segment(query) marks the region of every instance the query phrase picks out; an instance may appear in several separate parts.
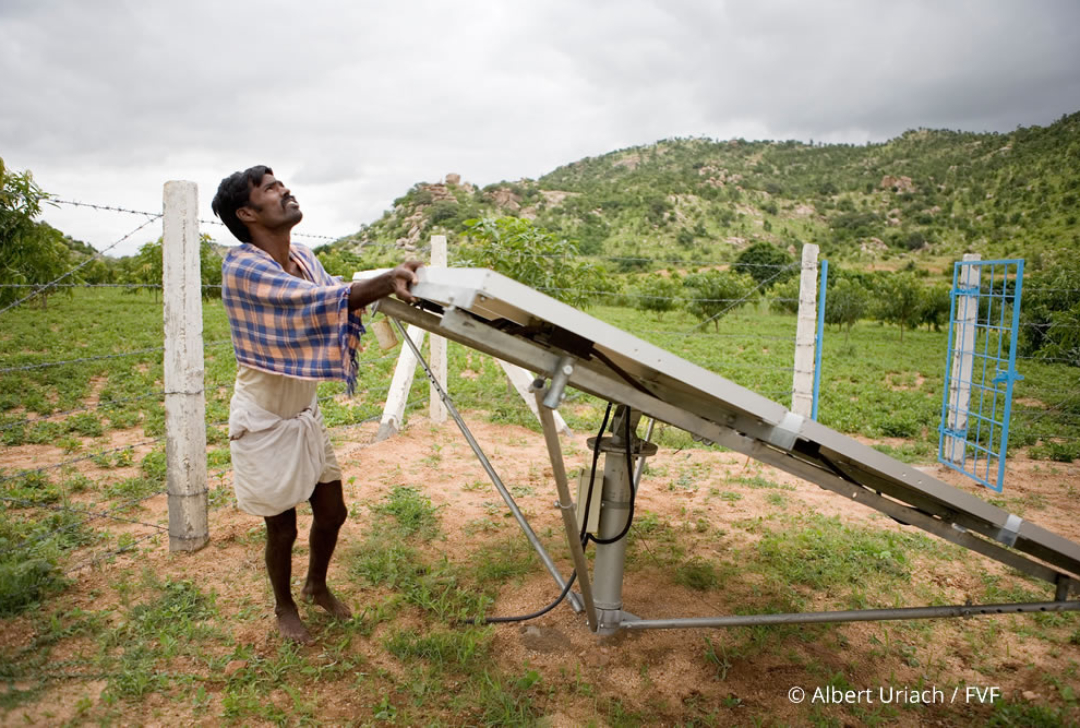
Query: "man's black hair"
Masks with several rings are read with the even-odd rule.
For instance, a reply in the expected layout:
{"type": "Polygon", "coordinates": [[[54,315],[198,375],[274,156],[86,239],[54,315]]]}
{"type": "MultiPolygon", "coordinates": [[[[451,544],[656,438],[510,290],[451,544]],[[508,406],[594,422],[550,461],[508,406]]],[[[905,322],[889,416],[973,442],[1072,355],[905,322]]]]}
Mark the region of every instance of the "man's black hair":
{"type": "Polygon", "coordinates": [[[212,203],[213,211],[239,241],[246,243],[251,242],[251,234],[247,227],[237,216],[237,209],[250,205],[250,192],[252,188],[260,185],[264,176],[273,173],[272,169],[264,165],[255,165],[241,172],[236,172],[222,180],[212,203]]]}

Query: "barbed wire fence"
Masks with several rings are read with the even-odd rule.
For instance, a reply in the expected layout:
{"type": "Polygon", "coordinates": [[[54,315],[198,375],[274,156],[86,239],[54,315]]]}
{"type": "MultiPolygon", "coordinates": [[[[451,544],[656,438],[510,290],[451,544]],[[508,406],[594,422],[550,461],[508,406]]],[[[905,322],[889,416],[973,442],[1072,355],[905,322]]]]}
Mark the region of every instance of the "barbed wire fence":
{"type": "MultiPolygon", "coordinates": [[[[944,320],[935,325],[931,320],[903,329],[873,317],[872,302],[865,315],[846,332],[842,323],[825,326],[822,397],[823,423],[842,431],[858,431],[872,438],[905,438],[913,456],[932,458],[937,449],[948,349],[948,307],[944,312],[944,320]],[[848,362],[873,362],[873,368],[857,372],[848,362]],[[875,391],[869,393],[866,378],[873,371],[875,391]]],[[[1053,294],[1080,301],[1080,288],[1039,287],[1035,273],[1026,270],[1020,305],[1019,329],[1013,334],[1020,342],[1015,366],[1023,377],[1013,384],[1009,453],[1029,447],[1032,458],[1072,460],[1080,457],[1080,347],[1048,354],[1024,349],[1032,331],[1055,332],[1065,341],[1080,342],[1080,318],[1061,314],[1050,323],[1033,322],[1026,316],[1038,295],[1053,294]]],[[[987,310],[980,311],[980,326],[990,326],[987,310]]],[[[1013,303],[1010,297],[1006,304],[1010,316],[1013,303]]],[[[995,305],[993,313],[996,321],[1001,310],[995,305]]],[[[1008,358],[1007,336],[1003,355],[1008,358]]],[[[931,290],[935,281],[924,281],[931,290]]],[[[988,383],[998,372],[989,372],[988,383]]]]}
{"type": "MultiPolygon", "coordinates": [[[[637,336],[775,401],[789,405],[794,389],[793,379],[796,342],[795,320],[789,317],[769,315],[771,310],[782,303],[796,309],[800,298],[785,296],[774,289],[778,280],[799,271],[802,266],[799,262],[788,264],[742,264],[741,270],[756,269],[755,286],[736,297],[707,297],[688,286],[671,295],[657,295],[636,290],[609,290],[540,286],[535,288],[557,298],[589,298],[605,319],[614,308],[628,312],[624,316],[614,313],[614,322],[637,336]],[[740,326],[710,331],[705,326],[726,316],[762,322],[766,325],[750,328],[740,326]],[[687,310],[696,305],[709,313],[702,319],[696,319],[687,310]],[[665,305],[649,306],[652,301],[665,305]]],[[[653,266],[671,265],[731,269],[732,261],[653,258],[638,256],[600,256],[587,259],[602,262],[630,262],[653,266]]]]}
{"type": "MultiPolygon", "coordinates": [[[[136,367],[161,368],[165,350],[161,342],[161,301],[150,306],[157,315],[154,345],[121,349],[114,340],[104,352],[84,351],[82,356],[49,360],[50,350],[36,351],[37,343],[17,341],[20,329],[34,326],[42,312],[25,306],[37,297],[62,288],[90,297],[111,295],[112,290],[161,290],[161,283],[80,283],[80,271],[163,218],[163,214],[118,206],[54,200],[105,214],[137,215],[145,218],[138,226],[47,284],[3,284],[27,293],[0,310],[5,327],[0,356],[0,382],[4,391],[36,393],[37,403],[0,409],[0,436],[6,452],[0,463],[0,502],[5,503],[0,526],[0,565],[35,563],[42,554],[56,558],[59,571],[66,576],[137,549],[151,541],[156,549],[169,530],[160,511],[167,491],[157,462],[156,476],[135,493],[116,487],[110,474],[119,471],[127,476],[134,467],[149,472],[161,455],[165,438],[159,425],[162,401],[172,393],[156,382],[141,392],[118,387],[115,394],[78,405],[53,408],[33,379],[48,375],[47,386],[65,377],[82,380],[124,378],[136,367]],[[24,462],[20,445],[49,443],[50,463],[24,462]],[[81,416],[109,422],[109,430],[76,440],[81,416]],[[118,444],[110,440],[108,433],[142,424],[146,436],[118,444]],[[111,491],[102,503],[86,483],[92,476],[111,491]],[[118,532],[104,538],[94,535],[89,524],[112,525],[118,532]],[[55,442],[66,438],[71,447],[66,451],[55,442]],[[113,420],[129,426],[113,429],[113,420]]],[[[719,305],[719,312],[700,322],[685,314],[662,318],[635,313],[622,328],[772,399],[785,403],[793,395],[794,354],[798,344],[794,317],[767,315],[774,306],[790,308],[800,300],[778,293],[774,280],[803,267],[799,264],[764,266],[757,287],[736,298],[711,298],[695,295],[691,288],[671,297],[633,291],[542,288],[545,292],[589,295],[608,309],[633,307],[650,299],[663,299],[677,310],[693,304],[719,305]],[[754,326],[708,331],[705,324],[726,315],[752,317],[754,326]]],[[[1080,423],[1079,384],[1073,365],[1057,386],[1039,385],[1037,406],[1021,407],[1017,418],[1049,433],[1062,421],[1080,423]]],[[[319,401],[335,436],[354,438],[357,430],[379,421],[388,386],[362,388],[363,408],[340,404],[341,394],[332,385],[321,387],[319,401]]],[[[229,339],[222,337],[205,343],[206,391],[231,389],[229,378],[236,370],[229,339]]],[[[608,262],[729,268],[732,262],[617,256],[595,256],[608,262]]],[[[226,460],[207,473],[207,482],[219,481],[209,499],[215,511],[232,503],[224,480],[230,472],[226,454],[218,450],[218,459],[226,460]]],[[[205,425],[216,445],[221,443],[227,401],[216,395],[205,425]]],[[[56,573],[32,571],[21,592],[1,597],[37,599],[56,573]]],[[[364,353],[362,364],[382,377],[397,354],[364,353]]],[[[1036,368],[1077,362],[1067,357],[1021,356],[1020,361],[1036,368]]],[[[1017,384],[1016,399],[1035,398],[1032,378],[1017,384]]],[[[1051,324],[1021,324],[1027,326],[1076,328],[1080,323],[1061,318],[1051,324]]],[[[410,396],[406,406],[410,413],[423,405],[425,397],[410,396]]],[[[232,243],[211,237],[219,256],[232,243]]],[[[295,234],[299,238],[331,241],[333,236],[295,234]]],[[[402,251],[399,246],[377,244],[367,249],[402,251]]],[[[903,367],[905,353],[901,346],[897,364],[903,367]]],[[[199,220],[198,224],[220,226],[219,221],[199,220]]],[[[431,245],[415,252],[429,253],[431,245]]],[[[203,289],[221,288],[207,283],[203,289]]]]}
{"type": "MultiPolygon", "coordinates": [[[[0,566],[0,615],[11,614],[37,603],[77,573],[142,548],[159,549],[169,536],[164,469],[163,403],[172,392],[160,382],[166,351],[162,321],[163,300],[129,299],[119,302],[125,313],[139,310],[138,330],[109,331],[107,336],[84,340],[82,331],[64,321],[88,307],[117,308],[114,294],[163,289],[163,283],[86,283],[80,274],[90,265],[142,233],[157,238],[152,225],[163,220],[165,214],[123,207],[53,199],[55,203],[83,207],[96,213],[145,217],[139,225],[46,283],[7,283],[0,286],[17,292],[0,311],[4,334],[0,339],[0,390],[7,393],[0,405],[0,566]],[[60,289],[74,296],[47,310],[27,304],[60,289]],[[60,350],[79,356],[55,356],[60,350]],[[66,382],[58,396],[56,383],[66,382]],[[148,378],[153,384],[137,391],[148,378]]],[[[227,427],[227,402],[236,365],[228,335],[218,327],[220,339],[204,342],[205,391],[214,393],[205,426],[211,441],[208,452],[219,464],[206,474],[210,507],[216,511],[234,503],[226,480],[231,471],[223,429],[227,427]]],[[[357,395],[364,405],[341,404],[341,388],[322,384],[318,401],[325,411],[330,432],[341,437],[371,439],[362,427],[379,421],[386,386],[379,386],[379,374],[396,355],[364,352],[360,363],[375,375],[362,378],[357,395]]],[[[297,237],[330,241],[337,237],[297,233],[297,237]]],[[[408,412],[416,411],[422,400],[414,397],[405,404],[408,412]]],[[[231,243],[218,240],[214,249],[220,256],[231,243]]],[[[206,319],[224,319],[220,311],[207,313],[206,319]]],[[[220,284],[202,284],[203,291],[220,288],[220,284]]]]}

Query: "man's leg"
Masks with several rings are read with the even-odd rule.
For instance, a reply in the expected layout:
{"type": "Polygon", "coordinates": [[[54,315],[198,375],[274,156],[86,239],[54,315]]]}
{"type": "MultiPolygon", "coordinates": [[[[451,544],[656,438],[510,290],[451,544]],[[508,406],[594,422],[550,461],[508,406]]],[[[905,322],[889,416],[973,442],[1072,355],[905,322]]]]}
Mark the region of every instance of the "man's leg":
{"type": "Polygon", "coordinates": [[[344,503],[341,480],[317,484],[309,501],[312,507],[313,523],[310,534],[310,546],[309,569],[305,585],[302,591],[303,596],[334,616],[343,619],[352,618],[352,611],[331,593],[326,584],[326,577],[329,563],[335,549],[340,529],[347,517],[347,509],[344,503]]]}
{"type": "Polygon", "coordinates": [[[291,593],[291,566],[292,548],[297,535],[295,507],[275,516],[265,517],[267,532],[267,540],[265,554],[267,568],[275,598],[275,609],[279,630],[287,639],[306,644],[311,642],[311,637],[299,616],[297,607],[291,593]]]}

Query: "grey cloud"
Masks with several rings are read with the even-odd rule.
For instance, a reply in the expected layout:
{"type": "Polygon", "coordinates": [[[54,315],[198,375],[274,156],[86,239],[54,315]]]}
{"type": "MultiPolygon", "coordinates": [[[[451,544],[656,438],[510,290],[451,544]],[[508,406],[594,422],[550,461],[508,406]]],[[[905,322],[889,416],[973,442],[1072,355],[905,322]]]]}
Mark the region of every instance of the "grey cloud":
{"type": "Polygon", "coordinates": [[[1074,42],[1080,5],[1069,0],[934,2],[774,2],[550,0],[544,4],[461,2],[346,3],[313,0],[300,6],[276,0],[168,3],[5,0],[0,6],[1,154],[9,163],[31,167],[46,189],[132,207],[150,186],[149,205],[160,201],[160,179],[198,178],[207,202],[222,174],[258,162],[271,164],[296,185],[313,232],[348,231],[375,217],[415,181],[433,181],[451,170],[478,184],[540,174],[575,159],[679,134],[860,141],[880,140],[917,126],[1002,130],[1051,120],[1080,108],[1080,44],[1074,42]]]}

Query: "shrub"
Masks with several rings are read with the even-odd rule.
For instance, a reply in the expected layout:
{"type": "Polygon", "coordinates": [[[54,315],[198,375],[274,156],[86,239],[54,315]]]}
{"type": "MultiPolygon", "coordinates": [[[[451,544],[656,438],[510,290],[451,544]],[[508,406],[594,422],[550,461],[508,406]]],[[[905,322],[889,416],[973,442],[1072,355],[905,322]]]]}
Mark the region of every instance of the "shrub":
{"type": "Polygon", "coordinates": [[[687,277],[685,285],[694,295],[688,302],[687,309],[705,324],[711,321],[718,332],[720,318],[730,312],[744,305],[750,301],[755,291],[753,279],[748,276],[732,272],[712,270],[706,272],[693,274],[687,277]]]}
{"type": "Polygon", "coordinates": [[[469,239],[460,249],[458,265],[490,268],[573,306],[584,308],[614,289],[604,271],[594,263],[578,259],[579,251],[575,243],[547,232],[527,219],[504,217],[465,221],[469,231],[469,239]]]}
{"type": "Polygon", "coordinates": [[[793,266],[793,260],[787,252],[769,243],[760,242],[754,244],[747,248],[738,255],[732,268],[732,272],[748,275],[758,283],[763,285],[767,288],[795,276],[797,268],[793,266]]]}
{"type": "Polygon", "coordinates": [[[680,302],[678,296],[682,289],[681,280],[677,277],[667,277],[655,273],[646,276],[640,280],[634,290],[635,296],[634,305],[638,310],[655,312],[658,320],[661,320],[664,313],[673,310],[679,306],[680,302]]]}

